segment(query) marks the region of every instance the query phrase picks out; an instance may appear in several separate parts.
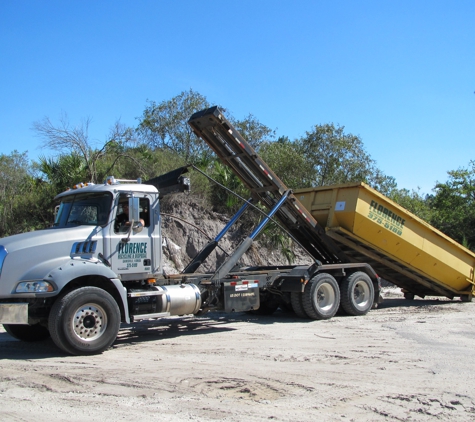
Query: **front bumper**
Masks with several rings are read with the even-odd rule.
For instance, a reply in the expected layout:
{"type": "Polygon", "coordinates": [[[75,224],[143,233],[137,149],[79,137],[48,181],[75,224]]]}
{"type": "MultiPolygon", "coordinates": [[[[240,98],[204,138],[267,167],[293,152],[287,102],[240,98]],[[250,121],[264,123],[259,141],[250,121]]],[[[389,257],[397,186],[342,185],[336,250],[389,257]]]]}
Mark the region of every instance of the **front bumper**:
{"type": "Polygon", "coordinates": [[[28,324],[28,303],[0,303],[0,324],[28,324]]]}

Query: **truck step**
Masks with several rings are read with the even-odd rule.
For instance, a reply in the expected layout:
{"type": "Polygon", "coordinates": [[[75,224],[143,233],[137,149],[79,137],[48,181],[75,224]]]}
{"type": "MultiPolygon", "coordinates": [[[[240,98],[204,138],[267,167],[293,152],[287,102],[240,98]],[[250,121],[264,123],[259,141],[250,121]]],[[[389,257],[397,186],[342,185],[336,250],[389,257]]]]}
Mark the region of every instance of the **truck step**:
{"type": "Polygon", "coordinates": [[[149,319],[155,319],[167,317],[171,316],[172,315],[168,312],[165,312],[161,313],[156,313],[137,315],[132,315],[130,318],[131,322],[134,322],[149,319]]]}
{"type": "Polygon", "coordinates": [[[136,298],[137,297],[158,296],[160,296],[166,293],[166,291],[162,290],[160,291],[147,291],[133,292],[129,292],[127,296],[130,297],[136,298]]]}

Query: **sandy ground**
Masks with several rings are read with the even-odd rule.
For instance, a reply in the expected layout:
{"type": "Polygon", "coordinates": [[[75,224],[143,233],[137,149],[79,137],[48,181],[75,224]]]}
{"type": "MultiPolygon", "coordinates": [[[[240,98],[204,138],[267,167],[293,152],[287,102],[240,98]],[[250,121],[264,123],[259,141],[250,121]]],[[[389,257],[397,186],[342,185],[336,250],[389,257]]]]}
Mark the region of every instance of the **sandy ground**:
{"type": "Polygon", "coordinates": [[[149,321],[123,327],[114,346],[101,355],[86,357],[67,356],[58,351],[50,340],[32,344],[16,341],[0,328],[0,421],[190,421],[378,421],[397,420],[430,421],[434,420],[475,421],[475,332],[473,324],[475,304],[456,301],[426,300],[407,301],[387,291],[387,298],[380,308],[363,317],[336,317],[328,321],[302,321],[292,314],[279,311],[271,317],[257,317],[247,314],[231,315],[212,313],[200,318],[191,317],[163,319],[160,325],[149,321]]]}

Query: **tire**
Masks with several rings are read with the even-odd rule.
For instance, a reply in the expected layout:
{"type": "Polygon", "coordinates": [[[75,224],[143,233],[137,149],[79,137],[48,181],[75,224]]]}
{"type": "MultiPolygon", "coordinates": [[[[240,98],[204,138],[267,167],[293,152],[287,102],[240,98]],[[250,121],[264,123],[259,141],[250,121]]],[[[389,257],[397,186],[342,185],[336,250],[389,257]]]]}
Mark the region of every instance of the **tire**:
{"type": "Polygon", "coordinates": [[[256,310],[250,310],[249,313],[255,315],[259,315],[263,316],[267,315],[271,315],[278,309],[279,305],[275,305],[271,303],[264,302],[263,304],[261,301],[260,307],[256,310]]]}
{"type": "Polygon", "coordinates": [[[380,303],[383,303],[384,300],[382,296],[381,295],[380,293],[378,296],[378,300],[373,302],[372,309],[378,309],[380,303]]]}
{"type": "Polygon", "coordinates": [[[374,301],[374,287],[371,279],[365,272],[355,272],[344,279],[341,285],[341,305],[342,307],[348,315],[357,316],[365,315],[372,309],[374,301]]]}
{"type": "Polygon", "coordinates": [[[284,312],[293,312],[293,309],[291,303],[291,293],[289,292],[283,292],[282,295],[281,300],[279,304],[280,309],[284,312]]]}
{"type": "Polygon", "coordinates": [[[297,317],[302,318],[308,319],[308,317],[304,309],[303,304],[303,293],[299,292],[291,292],[290,301],[291,299],[291,305],[294,312],[297,316],[297,317]]]}
{"type": "Polygon", "coordinates": [[[315,320],[326,320],[331,318],[335,315],[339,308],[340,302],[340,292],[338,284],[332,275],[325,273],[318,274],[305,286],[305,290],[303,294],[303,307],[308,317],[315,320]]]}
{"type": "Polygon", "coordinates": [[[460,300],[463,302],[472,302],[472,294],[465,294],[460,296],[460,300]]]}
{"type": "Polygon", "coordinates": [[[258,309],[249,311],[249,313],[256,315],[260,315],[264,316],[267,315],[271,315],[279,308],[280,302],[280,297],[269,293],[260,294],[260,305],[258,309]]]}
{"type": "Polygon", "coordinates": [[[16,339],[27,342],[32,342],[41,341],[46,339],[50,337],[50,334],[47,328],[39,324],[31,325],[4,324],[3,324],[4,329],[8,334],[16,339]]]}
{"type": "Polygon", "coordinates": [[[94,287],[82,287],[67,294],[56,301],[51,310],[49,320],[49,330],[54,343],[62,350],[73,355],[89,355],[101,353],[112,345],[116,338],[120,327],[120,310],[114,298],[108,293],[102,289],[94,287]]]}
{"type": "Polygon", "coordinates": [[[413,300],[415,299],[415,295],[414,293],[406,292],[404,294],[404,298],[407,300],[413,300]]]}

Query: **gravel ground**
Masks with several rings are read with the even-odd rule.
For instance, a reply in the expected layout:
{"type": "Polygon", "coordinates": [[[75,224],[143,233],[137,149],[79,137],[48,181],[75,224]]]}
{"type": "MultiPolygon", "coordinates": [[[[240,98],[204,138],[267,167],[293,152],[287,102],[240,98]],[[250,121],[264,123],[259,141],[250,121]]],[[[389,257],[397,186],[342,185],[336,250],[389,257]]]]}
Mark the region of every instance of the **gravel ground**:
{"type": "Polygon", "coordinates": [[[156,323],[149,321],[124,326],[112,348],[100,355],[85,357],[66,356],[49,340],[36,343],[24,343],[13,339],[0,327],[0,420],[5,421],[152,421],[361,421],[418,420],[475,421],[475,364],[472,358],[475,348],[475,333],[473,322],[475,303],[431,299],[407,301],[395,290],[386,289],[384,303],[364,317],[336,317],[327,321],[307,321],[296,318],[294,314],[278,311],[273,316],[261,317],[245,314],[210,313],[204,317],[168,318],[156,323]]]}

